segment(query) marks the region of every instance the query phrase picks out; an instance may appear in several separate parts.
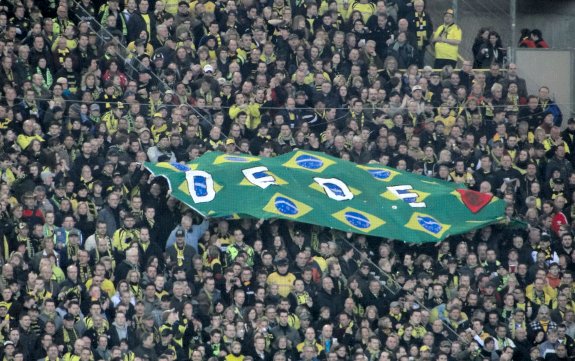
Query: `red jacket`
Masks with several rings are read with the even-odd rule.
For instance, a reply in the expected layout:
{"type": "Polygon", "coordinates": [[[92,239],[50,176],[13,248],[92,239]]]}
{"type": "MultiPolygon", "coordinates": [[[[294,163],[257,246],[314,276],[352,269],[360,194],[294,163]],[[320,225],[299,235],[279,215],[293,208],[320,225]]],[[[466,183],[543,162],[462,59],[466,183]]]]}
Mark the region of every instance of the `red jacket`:
{"type": "Polygon", "coordinates": [[[551,229],[557,236],[559,233],[560,227],[563,225],[568,223],[566,216],[561,212],[558,212],[553,216],[552,220],[551,229]]]}

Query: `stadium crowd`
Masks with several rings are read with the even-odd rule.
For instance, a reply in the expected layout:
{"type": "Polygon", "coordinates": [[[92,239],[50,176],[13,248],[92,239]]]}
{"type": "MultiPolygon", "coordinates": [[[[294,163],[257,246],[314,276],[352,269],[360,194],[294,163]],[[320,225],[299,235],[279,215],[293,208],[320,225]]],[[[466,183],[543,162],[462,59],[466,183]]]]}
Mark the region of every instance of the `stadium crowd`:
{"type": "MultiPolygon", "coordinates": [[[[0,344],[2,361],[143,361],[203,361],[568,360],[575,356],[575,247],[573,243],[575,120],[569,119],[563,130],[563,117],[547,86],[530,95],[516,65],[508,62],[499,35],[491,29],[480,29],[473,45],[473,59],[459,60],[462,33],[448,8],[441,24],[432,24],[423,0],[389,2],[365,0],[300,0],[104,1],[9,0],[0,2],[0,249],[1,253],[0,344]],[[283,221],[204,219],[169,196],[166,180],[151,177],[142,162],[189,162],[210,151],[270,157],[297,149],[320,151],[361,164],[373,162],[463,185],[505,199],[508,221],[431,245],[414,245],[388,239],[378,239],[283,221]]],[[[521,47],[548,47],[539,30],[522,32],[521,47]]]]}

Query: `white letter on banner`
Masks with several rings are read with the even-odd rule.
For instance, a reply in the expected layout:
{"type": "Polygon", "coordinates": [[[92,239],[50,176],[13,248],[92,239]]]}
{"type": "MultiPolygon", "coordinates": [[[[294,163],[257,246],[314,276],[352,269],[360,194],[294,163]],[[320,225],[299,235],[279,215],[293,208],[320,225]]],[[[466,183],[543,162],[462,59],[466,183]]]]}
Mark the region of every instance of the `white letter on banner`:
{"type": "Polygon", "coordinates": [[[387,187],[387,189],[400,199],[406,201],[411,207],[416,208],[421,208],[426,207],[425,202],[415,202],[419,196],[418,194],[413,192],[408,192],[413,189],[411,185],[400,185],[396,186],[387,187]]]}
{"type": "Polygon", "coordinates": [[[265,190],[269,185],[277,185],[276,180],[273,176],[268,173],[269,171],[267,167],[263,166],[254,167],[242,170],[244,175],[249,182],[265,190]]]}
{"type": "Polygon", "coordinates": [[[328,197],[337,201],[351,200],[354,196],[347,185],[339,179],[331,178],[328,179],[315,177],[313,180],[323,187],[325,192],[328,197]]]}
{"type": "Polygon", "coordinates": [[[215,193],[213,178],[209,173],[202,171],[189,171],[185,173],[189,191],[194,203],[203,203],[212,201],[215,197],[216,191],[215,193]]]}

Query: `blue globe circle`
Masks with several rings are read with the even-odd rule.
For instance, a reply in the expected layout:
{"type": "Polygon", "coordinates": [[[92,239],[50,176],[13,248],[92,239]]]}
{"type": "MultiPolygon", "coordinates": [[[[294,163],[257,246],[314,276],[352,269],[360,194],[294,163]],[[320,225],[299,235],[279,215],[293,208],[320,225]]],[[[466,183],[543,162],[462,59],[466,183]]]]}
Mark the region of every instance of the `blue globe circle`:
{"type": "Polygon", "coordinates": [[[277,210],[281,213],[287,215],[296,215],[299,211],[295,203],[290,200],[290,199],[283,197],[276,197],[275,201],[274,199],[274,204],[277,210]]]}
{"type": "Polygon", "coordinates": [[[442,229],[443,227],[436,220],[431,217],[425,216],[418,216],[417,219],[418,223],[425,229],[430,232],[434,234],[438,234],[442,229]]]}
{"type": "Polygon", "coordinates": [[[372,169],[367,171],[375,178],[380,180],[387,179],[391,174],[391,172],[381,169],[372,169]]]}
{"type": "Polygon", "coordinates": [[[227,156],[225,158],[227,161],[234,162],[244,163],[249,161],[248,160],[242,157],[231,156],[227,156]]]}
{"type": "Polygon", "coordinates": [[[346,212],[344,215],[346,220],[353,226],[357,228],[364,229],[368,229],[371,225],[371,224],[368,218],[362,214],[361,214],[357,212],[349,211],[351,212],[346,212]]]}
{"type": "Polygon", "coordinates": [[[296,158],[296,164],[306,169],[316,170],[317,169],[321,168],[324,164],[322,160],[316,157],[309,155],[302,155],[296,158]]]}
{"type": "Polygon", "coordinates": [[[174,162],[173,162],[169,164],[178,170],[184,172],[186,172],[190,170],[190,168],[186,165],[180,163],[174,162]]]}

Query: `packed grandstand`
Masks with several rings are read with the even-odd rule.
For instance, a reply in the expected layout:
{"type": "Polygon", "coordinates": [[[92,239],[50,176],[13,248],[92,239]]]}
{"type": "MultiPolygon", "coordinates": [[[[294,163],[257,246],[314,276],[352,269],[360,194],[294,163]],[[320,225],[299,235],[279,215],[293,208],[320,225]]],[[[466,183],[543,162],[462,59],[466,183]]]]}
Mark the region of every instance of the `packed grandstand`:
{"type": "MultiPolygon", "coordinates": [[[[442,9],[442,22],[433,24],[423,1],[314,0],[91,1],[0,1],[0,261],[0,344],[2,361],[157,361],[203,361],[568,360],[575,357],[575,247],[573,243],[575,120],[566,118],[552,98],[552,83],[532,93],[495,29],[482,28],[475,34],[463,34],[453,9],[442,9]],[[321,152],[362,165],[375,163],[469,187],[504,199],[506,221],[435,243],[418,245],[281,220],[205,219],[171,196],[166,179],[150,176],[144,162],[189,163],[207,152],[272,157],[298,149],[321,152]],[[461,58],[462,37],[475,37],[470,59],[461,58]]],[[[522,30],[518,47],[549,48],[540,30],[522,30]]]]}

